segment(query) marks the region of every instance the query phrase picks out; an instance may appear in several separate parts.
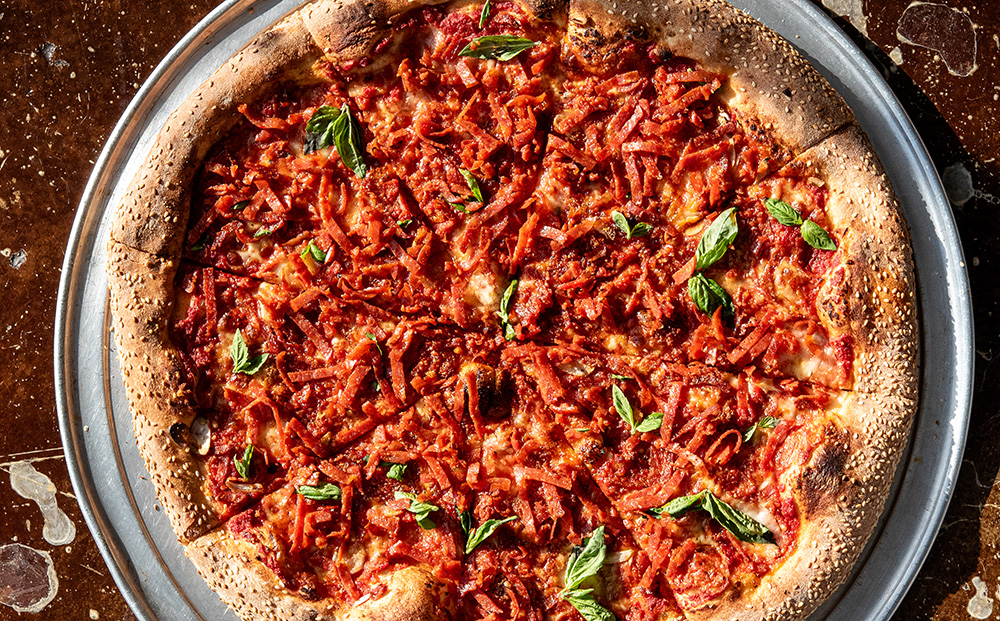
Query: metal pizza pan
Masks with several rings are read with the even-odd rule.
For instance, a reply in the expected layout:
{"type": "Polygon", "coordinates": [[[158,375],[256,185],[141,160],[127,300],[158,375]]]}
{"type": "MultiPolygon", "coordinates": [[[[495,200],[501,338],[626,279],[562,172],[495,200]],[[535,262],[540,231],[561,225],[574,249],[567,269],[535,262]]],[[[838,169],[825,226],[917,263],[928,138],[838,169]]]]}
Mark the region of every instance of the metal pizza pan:
{"type": "MultiPolygon", "coordinates": [[[[115,128],[92,173],[81,202],[66,251],[57,303],[54,350],[57,407],[67,466],[87,524],[125,599],[141,621],[237,620],[186,559],[157,500],[132,435],[132,425],[109,326],[105,247],[112,208],[147,154],[156,133],[172,110],[220,65],[264,29],[298,6],[298,0],[226,0],[182,39],[146,81],[115,128]]],[[[956,481],[968,428],[973,378],[973,330],[969,284],[957,229],[944,190],[918,133],[878,71],[830,19],[807,0],[731,0],[738,6],[792,42],[845,97],[878,152],[900,199],[911,231],[918,278],[918,297],[922,328],[921,403],[907,451],[898,469],[891,497],[877,530],[848,581],[812,618],[846,621],[889,619],[920,569],[941,524],[956,481]]]]}

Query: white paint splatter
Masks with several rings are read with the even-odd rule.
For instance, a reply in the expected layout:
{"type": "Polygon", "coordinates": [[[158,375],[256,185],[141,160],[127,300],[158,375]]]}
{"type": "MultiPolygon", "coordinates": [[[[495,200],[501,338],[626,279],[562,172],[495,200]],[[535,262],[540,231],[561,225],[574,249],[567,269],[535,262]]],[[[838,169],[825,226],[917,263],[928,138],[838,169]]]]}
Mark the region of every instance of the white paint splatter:
{"type": "MultiPolygon", "coordinates": [[[[972,584],[976,591],[976,593],[972,598],[967,606],[968,613],[975,619],[980,620],[984,620],[990,617],[993,611],[993,600],[988,596],[986,583],[982,581],[979,577],[973,577],[972,584]]],[[[1000,591],[1000,586],[997,590],[1000,591]]]]}
{"type": "Polygon", "coordinates": [[[56,499],[56,488],[49,478],[35,469],[31,464],[22,460],[11,465],[9,470],[11,485],[16,492],[23,497],[36,502],[42,514],[44,520],[43,529],[43,538],[52,545],[67,545],[74,540],[76,533],[75,525],[66,514],[58,506],[56,499]]]}
{"type": "Polygon", "coordinates": [[[54,599],[59,587],[58,578],[50,554],[21,544],[9,544],[0,547],[0,603],[10,607],[19,613],[38,613],[54,599]]]}
{"type": "Polygon", "coordinates": [[[845,18],[864,35],[868,37],[867,26],[867,17],[864,12],[863,7],[863,0],[823,0],[823,5],[832,11],[845,18]]]}
{"type": "Polygon", "coordinates": [[[897,46],[892,49],[889,54],[890,59],[897,65],[901,65],[904,61],[903,56],[901,49],[897,46]]]}

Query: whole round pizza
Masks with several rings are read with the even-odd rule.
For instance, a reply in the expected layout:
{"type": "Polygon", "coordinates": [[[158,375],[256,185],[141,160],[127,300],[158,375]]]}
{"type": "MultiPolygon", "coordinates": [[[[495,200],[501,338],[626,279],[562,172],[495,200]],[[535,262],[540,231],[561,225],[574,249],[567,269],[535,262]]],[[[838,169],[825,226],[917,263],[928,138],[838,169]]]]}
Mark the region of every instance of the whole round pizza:
{"type": "Polygon", "coordinates": [[[719,0],[482,0],[438,4],[381,0],[317,0],[273,26],[227,63],[171,116],[113,219],[108,265],[115,332],[138,442],[163,507],[194,565],[243,619],[587,619],[798,619],[806,616],[844,581],[880,516],[917,402],[915,281],[906,227],[882,169],[842,99],[791,46],[761,25],[719,0]]]}

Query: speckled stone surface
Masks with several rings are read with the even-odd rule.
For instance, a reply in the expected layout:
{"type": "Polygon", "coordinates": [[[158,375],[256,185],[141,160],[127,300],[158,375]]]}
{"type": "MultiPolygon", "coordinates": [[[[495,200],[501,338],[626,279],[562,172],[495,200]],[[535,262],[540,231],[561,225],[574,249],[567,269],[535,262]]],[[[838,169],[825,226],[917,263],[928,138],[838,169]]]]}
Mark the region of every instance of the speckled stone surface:
{"type": "MultiPolygon", "coordinates": [[[[123,0],[51,2],[0,0],[0,288],[0,409],[5,425],[0,437],[0,620],[26,618],[53,620],[134,619],[88,533],[70,485],[57,426],[52,371],[52,343],[55,300],[65,244],[88,176],[113,126],[143,80],[178,39],[218,3],[214,0],[165,0],[156,4],[123,0]],[[58,511],[75,527],[75,535],[43,536],[44,520],[61,520],[58,511]],[[24,498],[26,465],[30,465],[38,501],[24,498]],[[5,595],[13,584],[25,588],[20,599],[5,595]],[[11,483],[12,469],[20,481],[11,483]]],[[[931,3],[900,0],[823,0],[822,4],[880,67],[916,124],[946,182],[960,228],[972,282],[976,328],[977,370],[970,436],[956,494],[931,555],[895,618],[899,619],[1000,619],[1000,363],[993,360],[1000,355],[1000,163],[1000,77],[998,73],[1000,4],[983,0],[931,3]]]]}

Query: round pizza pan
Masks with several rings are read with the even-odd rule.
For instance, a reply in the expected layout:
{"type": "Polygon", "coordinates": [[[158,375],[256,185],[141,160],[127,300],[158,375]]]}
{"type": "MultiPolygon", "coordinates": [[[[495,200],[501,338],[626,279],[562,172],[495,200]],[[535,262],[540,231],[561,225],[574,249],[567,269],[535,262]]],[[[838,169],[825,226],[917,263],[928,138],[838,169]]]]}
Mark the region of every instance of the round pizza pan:
{"type": "MultiPolygon", "coordinates": [[[[238,620],[198,575],[184,555],[156,498],[133,438],[131,420],[109,327],[107,283],[104,272],[110,213],[147,152],[156,133],[172,110],[221,64],[259,32],[297,7],[299,0],[227,0],[184,37],[150,76],[118,123],[91,176],[78,211],[65,256],[57,305],[54,350],[57,408],[67,464],[85,519],[124,597],[141,621],[238,620]]],[[[882,77],[838,27],[807,0],[732,0],[734,4],[778,32],[800,50],[846,99],[872,141],[901,200],[910,229],[917,270],[919,312],[922,320],[921,403],[910,441],[880,525],[847,583],[812,618],[848,621],[889,618],[914,579],[938,531],[956,481],[968,427],[973,375],[973,332],[968,279],[955,223],[941,183],[918,134],[882,77]]]]}

